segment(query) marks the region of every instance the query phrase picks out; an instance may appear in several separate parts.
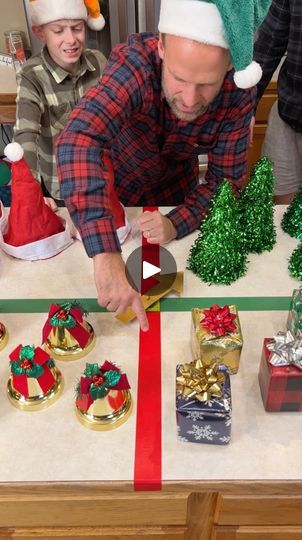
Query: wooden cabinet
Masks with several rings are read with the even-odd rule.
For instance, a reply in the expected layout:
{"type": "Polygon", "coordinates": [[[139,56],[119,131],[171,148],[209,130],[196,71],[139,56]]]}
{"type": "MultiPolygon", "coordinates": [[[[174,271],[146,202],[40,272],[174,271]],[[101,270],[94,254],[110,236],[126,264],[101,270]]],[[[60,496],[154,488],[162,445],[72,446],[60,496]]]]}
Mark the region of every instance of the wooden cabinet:
{"type": "Polygon", "coordinates": [[[255,163],[260,159],[261,155],[261,149],[265,134],[268,120],[269,113],[273,104],[277,98],[277,83],[274,81],[272,81],[267,88],[258,106],[256,114],[254,132],[253,140],[253,144],[249,151],[248,162],[248,174],[250,174],[252,168],[255,163]]]}
{"type": "Polygon", "coordinates": [[[214,523],[211,540],[302,540],[302,495],[263,495],[265,496],[257,495],[225,495],[220,493],[218,497],[214,517],[214,523]]]}
{"type": "Polygon", "coordinates": [[[29,483],[10,487],[0,486],[0,538],[10,539],[35,540],[65,539],[80,540],[84,538],[95,540],[102,538],[109,540],[132,540],[137,539],[148,540],[183,540],[187,526],[188,493],[174,493],[150,492],[142,493],[128,492],[124,493],[120,490],[106,491],[96,485],[89,486],[70,483],[69,488],[57,483],[47,484],[33,484],[29,483]]]}
{"type": "Polygon", "coordinates": [[[256,482],[242,483],[242,491],[237,483],[228,482],[219,487],[219,482],[209,484],[198,482],[185,490],[186,481],[168,491],[154,492],[133,492],[126,485],[113,486],[95,483],[70,483],[66,484],[54,483],[45,484],[39,483],[0,485],[0,539],[25,540],[81,540],[85,538],[92,540],[103,538],[107,540],[292,540],[302,540],[302,483],[284,483],[283,488],[277,494],[273,482],[258,486],[256,482]]]}

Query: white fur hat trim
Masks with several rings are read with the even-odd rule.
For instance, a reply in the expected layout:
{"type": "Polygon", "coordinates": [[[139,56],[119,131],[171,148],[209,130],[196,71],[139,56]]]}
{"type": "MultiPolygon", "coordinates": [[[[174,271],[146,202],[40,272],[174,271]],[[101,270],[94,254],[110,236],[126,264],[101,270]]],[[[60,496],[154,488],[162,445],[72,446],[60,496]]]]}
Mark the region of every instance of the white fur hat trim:
{"type": "Polygon", "coordinates": [[[64,219],[60,218],[65,228],[64,231],[43,239],[20,246],[13,246],[5,242],[3,238],[5,231],[1,226],[0,229],[0,247],[4,252],[13,257],[31,261],[51,258],[67,248],[75,241],[71,236],[69,225],[64,219]]]}

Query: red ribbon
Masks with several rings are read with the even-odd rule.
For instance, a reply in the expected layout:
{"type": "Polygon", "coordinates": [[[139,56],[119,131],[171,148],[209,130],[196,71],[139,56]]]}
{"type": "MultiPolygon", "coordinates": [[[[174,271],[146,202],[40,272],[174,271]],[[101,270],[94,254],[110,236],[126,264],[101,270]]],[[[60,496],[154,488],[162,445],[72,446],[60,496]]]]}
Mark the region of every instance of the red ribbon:
{"type": "MultiPolygon", "coordinates": [[[[148,312],[149,332],[140,331],[139,342],[139,356],[138,379],[136,434],[134,474],[134,490],[139,491],[153,491],[161,489],[162,475],[162,420],[161,397],[161,312],[148,312]]],[[[143,238],[142,251],[142,260],[144,260],[144,253],[147,249],[147,261],[159,267],[160,258],[159,245],[154,245],[151,251],[147,240],[143,238]]],[[[152,211],[158,208],[143,208],[152,211]]]]}
{"type": "MultiPolygon", "coordinates": [[[[34,349],[34,357],[32,362],[43,366],[44,372],[41,376],[36,379],[38,382],[44,394],[51,388],[55,381],[55,379],[49,367],[45,364],[50,357],[46,352],[39,347],[34,349]]],[[[29,397],[28,384],[28,377],[25,373],[21,375],[12,375],[12,383],[15,390],[25,397],[29,397]]],[[[20,352],[23,346],[22,344],[15,348],[9,356],[11,362],[14,361],[20,362],[20,352]]]]}
{"type": "Polygon", "coordinates": [[[236,314],[232,314],[229,309],[229,306],[219,307],[216,303],[209,309],[203,310],[204,318],[200,321],[200,325],[205,328],[210,332],[218,336],[221,336],[234,331],[237,329],[236,324],[233,322],[236,318],[236,314]]]}
{"type": "MultiPolygon", "coordinates": [[[[81,348],[85,347],[89,341],[90,335],[89,331],[82,325],[83,321],[82,310],[78,308],[72,308],[69,313],[74,318],[77,323],[75,327],[66,329],[76,340],[81,348]]],[[[42,333],[42,343],[45,343],[52,329],[55,335],[57,328],[50,324],[50,318],[61,309],[59,305],[55,304],[51,304],[48,315],[48,318],[43,328],[42,333]]]]}

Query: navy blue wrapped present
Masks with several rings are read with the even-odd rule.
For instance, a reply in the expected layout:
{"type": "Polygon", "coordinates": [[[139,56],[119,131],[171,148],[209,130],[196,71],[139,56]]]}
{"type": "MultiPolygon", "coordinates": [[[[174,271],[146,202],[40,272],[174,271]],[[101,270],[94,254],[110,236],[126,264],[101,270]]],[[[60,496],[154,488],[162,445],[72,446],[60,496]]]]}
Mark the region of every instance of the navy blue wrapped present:
{"type": "Polygon", "coordinates": [[[227,368],[223,365],[215,366],[205,366],[200,359],[190,363],[177,365],[176,372],[176,411],[178,430],[178,435],[181,441],[223,445],[229,443],[231,430],[231,418],[232,412],[230,378],[227,368]]]}

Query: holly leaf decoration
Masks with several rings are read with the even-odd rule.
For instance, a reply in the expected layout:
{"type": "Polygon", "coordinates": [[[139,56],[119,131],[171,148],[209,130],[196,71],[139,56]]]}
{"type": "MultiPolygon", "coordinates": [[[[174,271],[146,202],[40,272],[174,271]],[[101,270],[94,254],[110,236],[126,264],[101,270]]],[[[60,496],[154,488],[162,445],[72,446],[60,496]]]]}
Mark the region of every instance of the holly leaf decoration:
{"type": "Polygon", "coordinates": [[[108,392],[108,387],[107,389],[105,382],[103,385],[97,386],[91,385],[89,390],[90,394],[94,401],[95,400],[101,398],[103,398],[108,392]]]}
{"type": "Polygon", "coordinates": [[[29,377],[34,378],[38,378],[43,375],[44,371],[43,366],[42,366],[38,364],[33,364],[32,368],[28,370],[25,370],[25,374],[29,377]]]}
{"type": "Polygon", "coordinates": [[[92,378],[94,374],[95,375],[100,373],[98,364],[94,364],[86,363],[86,367],[84,371],[84,375],[87,377],[92,378]]]}
{"type": "Polygon", "coordinates": [[[44,367],[38,364],[33,364],[28,368],[22,368],[19,362],[14,360],[11,364],[11,370],[14,376],[26,375],[28,377],[33,378],[37,378],[43,375],[44,371],[44,367]]]}
{"type": "Polygon", "coordinates": [[[33,360],[35,352],[34,353],[34,348],[28,345],[21,347],[21,349],[19,355],[20,360],[28,359],[29,360],[33,360]]]}
{"type": "Polygon", "coordinates": [[[17,375],[22,375],[24,372],[23,367],[22,369],[18,361],[14,361],[12,362],[11,363],[11,370],[14,375],[19,376],[17,375]]]}
{"type": "Polygon", "coordinates": [[[118,371],[112,370],[110,370],[105,373],[106,381],[105,380],[106,386],[111,387],[115,386],[119,381],[121,377],[121,373],[118,371]]]}
{"type": "Polygon", "coordinates": [[[49,322],[51,326],[56,327],[63,327],[69,329],[73,328],[77,325],[76,321],[72,315],[66,311],[62,317],[63,308],[59,310],[59,311],[54,314],[51,318],[49,322]]]}

